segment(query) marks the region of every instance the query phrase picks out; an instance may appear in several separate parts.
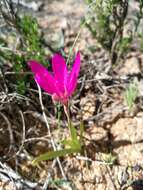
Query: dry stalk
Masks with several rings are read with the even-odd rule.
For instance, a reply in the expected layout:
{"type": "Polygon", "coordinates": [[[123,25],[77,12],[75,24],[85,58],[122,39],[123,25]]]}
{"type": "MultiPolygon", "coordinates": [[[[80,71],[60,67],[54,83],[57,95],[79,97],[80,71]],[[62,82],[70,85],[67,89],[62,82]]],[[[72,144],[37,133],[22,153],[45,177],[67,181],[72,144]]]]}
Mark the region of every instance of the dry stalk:
{"type": "Polygon", "coordinates": [[[19,154],[22,150],[24,145],[25,139],[25,130],[26,132],[25,127],[25,122],[23,114],[21,110],[19,112],[21,116],[22,122],[23,133],[22,136],[22,142],[20,147],[17,153],[15,154],[18,155],[19,155],[19,154]]]}
{"type": "MultiPolygon", "coordinates": [[[[44,107],[42,99],[42,94],[40,86],[37,84],[39,95],[39,99],[42,111],[43,117],[45,121],[46,126],[48,131],[48,134],[50,138],[52,146],[55,152],[57,150],[53,137],[51,132],[49,124],[47,118],[44,107]]],[[[59,158],[60,157],[56,158],[58,164],[62,175],[65,180],[67,179],[66,175],[65,174],[61,163],[59,158]]]]}
{"type": "Polygon", "coordinates": [[[14,141],[13,132],[11,126],[11,124],[7,117],[1,112],[0,113],[0,114],[3,118],[7,124],[8,129],[10,138],[10,143],[8,153],[4,156],[4,160],[10,152],[12,148],[14,145],[14,141]]]}

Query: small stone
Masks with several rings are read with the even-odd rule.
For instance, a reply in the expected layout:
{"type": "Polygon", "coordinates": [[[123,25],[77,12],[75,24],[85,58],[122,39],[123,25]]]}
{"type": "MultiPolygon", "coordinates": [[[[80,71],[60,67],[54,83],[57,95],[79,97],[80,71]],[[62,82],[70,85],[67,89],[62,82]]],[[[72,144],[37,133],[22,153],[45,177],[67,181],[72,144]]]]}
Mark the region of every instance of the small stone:
{"type": "Polygon", "coordinates": [[[132,58],[128,58],[125,62],[123,66],[119,71],[120,76],[121,75],[125,75],[136,74],[140,73],[140,69],[139,62],[138,58],[134,57],[130,57],[132,58]]]}
{"type": "Polygon", "coordinates": [[[82,116],[83,120],[86,120],[93,116],[93,115],[95,111],[96,101],[95,101],[96,99],[95,94],[90,94],[90,93],[85,97],[81,98],[80,103],[82,116]]]}
{"type": "MultiPolygon", "coordinates": [[[[132,118],[123,118],[119,119],[116,123],[112,125],[111,130],[111,132],[113,135],[115,142],[128,141],[130,143],[135,143],[141,141],[143,136],[143,128],[142,130],[143,122],[143,114],[141,111],[139,115],[139,112],[138,115],[136,117],[132,118]]],[[[116,143],[113,142],[113,146],[116,146],[116,143]]]]}
{"type": "Polygon", "coordinates": [[[123,147],[122,148],[122,144],[117,148],[114,149],[114,154],[115,152],[118,156],[118,160],[119,164],[124,165],[134,165],[138,164],[142,165],[143,163],[142,159],[143,155],[143,143],[137,143],[139,144],[126,145],[123,147]]]}

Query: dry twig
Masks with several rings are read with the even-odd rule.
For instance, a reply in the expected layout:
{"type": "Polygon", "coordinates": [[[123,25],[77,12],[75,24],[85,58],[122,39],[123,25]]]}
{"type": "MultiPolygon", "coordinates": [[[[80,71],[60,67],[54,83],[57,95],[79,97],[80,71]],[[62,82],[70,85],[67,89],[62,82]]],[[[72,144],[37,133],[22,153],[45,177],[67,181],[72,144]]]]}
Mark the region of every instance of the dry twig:
{"type": "MultiPolygon", "coordinates": [[[[55,152],[57,149],[53,138],[52,135],[48,121],[46,116],[44,107],[42,99],[42,94],[40,86],[37,84],[39,93],[39,98],[42,111],[44,120],[45,120],[45,122],[48,132],[49,138],[50,136],[51,143],[55,152]]],[[[57,160],[59,167],[61,171],[61,173],[64,179],[66,180],[67,179],[63,169],[60,161],[58,157],[56,160],[57,160]]]]}

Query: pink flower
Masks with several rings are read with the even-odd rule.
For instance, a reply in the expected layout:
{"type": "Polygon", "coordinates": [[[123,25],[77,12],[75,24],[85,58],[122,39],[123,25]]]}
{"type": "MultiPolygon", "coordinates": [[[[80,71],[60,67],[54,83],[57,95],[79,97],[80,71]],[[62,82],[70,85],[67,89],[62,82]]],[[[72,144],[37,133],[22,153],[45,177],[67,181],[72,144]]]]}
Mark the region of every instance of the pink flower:
{"type": "Polygon", "coordinates": [[[80,53],[78,52],[75,58],[73,66],[71,70],[69,72],[64,59],[60,54],[55,54],[52,58],[52,65],[53,73],[51,73],[42,65],[34,60],[29,61],[28,64],[31,68],[31,69],[34,74],[35,81],[39,84],[42,89],[46,91],[49,95],[51,95],[53,100],[58,101],[59,101],[63,104],[66,105],[70,97],[73,93],[77,85],[77,80],[80,69],[80,53]]]}

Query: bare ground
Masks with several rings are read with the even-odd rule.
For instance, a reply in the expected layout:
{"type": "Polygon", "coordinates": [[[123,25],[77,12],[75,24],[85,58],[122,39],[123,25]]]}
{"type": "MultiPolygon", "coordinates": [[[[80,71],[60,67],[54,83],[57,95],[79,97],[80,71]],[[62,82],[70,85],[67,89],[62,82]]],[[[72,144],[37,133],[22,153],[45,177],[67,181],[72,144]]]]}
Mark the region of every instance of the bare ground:
{"type": "MultiPolygon", "coordinates": [[[[61,165],[68,180],[62,180],[63,177],[58,164],[55,160],[51,161],[42,162],[37,166],[33,166],[31,162],[33,158],[52,149],[50,142],[50,138],[43,118],[41,106],[39,102],[38,93],[38,89],[28,89],[27,94],[23,97],[12,92],[7,94],[1,91],[0,120],[0,154],[1,158],[0,167],[0,189],[58,189],[99,190],[136,190],[143,189],[143,129],[142,93],[143,81],[142,77],[143,61],[142,53],[138,49],[134,50],[127,55],[125,60],[111,70],[110,65],[109,56],[101,47],[97,46],[97,50],[93,53],[90,51],[90,47],[96,45],[96,42],[86,28],[83,28],[76,46],[81,52],[82,59],[80,77],[77,91],[71,100],[71,107],[72,119],[78,130],[80,121],[83,120],[85,129],[84,135],[85,151],[84,155],[70,155],[60,159],[61,165]],[[129,82],[135,81],[139,88],[139,93],[131,113],[124,100],[125,91],[129,82]]],[[[64,41],[64,50],[67,54],[79,31],[81,18],[86,14],[86,7],[83,1],[64,0],[60,1],[44,1],[39,11],[33,14],[37,17],[39,25],[42,29],[45,40],[53,46],[57,46],[64,41]]],[[[61,113],[61,127],[58,126],[57,111],[52,102],[49,96],[43,93],[43,100],[47,117],[56,145],[60,147],[59,142],[68,135],[67,122],[61,106],[61,113]]],[[[11,77],[6,75],[7,84],[11,77]]],[[[49,55],[48,47],[46,51],[49,55]]],[[[2,81],[2,88],[4,84],[2,81]]]]}

